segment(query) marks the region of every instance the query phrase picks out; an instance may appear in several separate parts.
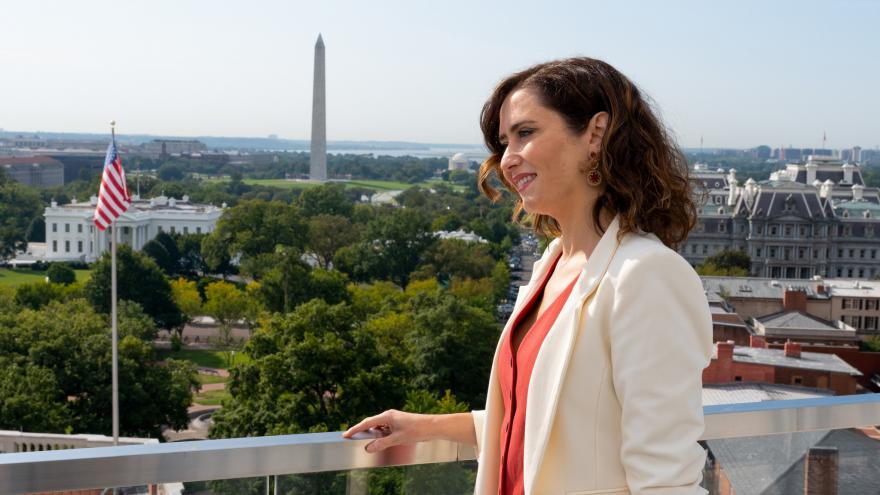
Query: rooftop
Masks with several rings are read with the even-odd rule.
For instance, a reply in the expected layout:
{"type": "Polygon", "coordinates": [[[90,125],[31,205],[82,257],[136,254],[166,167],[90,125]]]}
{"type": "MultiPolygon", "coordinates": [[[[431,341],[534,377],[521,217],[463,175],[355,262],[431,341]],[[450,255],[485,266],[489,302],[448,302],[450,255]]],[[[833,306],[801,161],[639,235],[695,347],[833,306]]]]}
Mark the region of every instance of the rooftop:
{"type": "Polygon", "coordinates": [[[733,353],[733,360],[737,362],[759,364],[782,367],[844,373],[854,376],[862,376],[861,372],[834,354],[829,354],[806,352],[802,352],[799,358],[785,356],[784,350],[736,346],[733,353]]]}

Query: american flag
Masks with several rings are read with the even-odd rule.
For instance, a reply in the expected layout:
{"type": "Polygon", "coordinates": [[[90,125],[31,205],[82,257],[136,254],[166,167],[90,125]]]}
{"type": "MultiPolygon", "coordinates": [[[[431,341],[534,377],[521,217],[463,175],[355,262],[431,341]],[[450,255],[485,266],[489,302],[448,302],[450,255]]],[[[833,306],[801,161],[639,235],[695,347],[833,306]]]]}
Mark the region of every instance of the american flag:
{"type": "Polygon", "coordinates": [[[127,187],[124,173],[114,139],[110,142],[106,156],[94,219],[96,225],[101,232],[130,207],[131,199],[127,187]]]}

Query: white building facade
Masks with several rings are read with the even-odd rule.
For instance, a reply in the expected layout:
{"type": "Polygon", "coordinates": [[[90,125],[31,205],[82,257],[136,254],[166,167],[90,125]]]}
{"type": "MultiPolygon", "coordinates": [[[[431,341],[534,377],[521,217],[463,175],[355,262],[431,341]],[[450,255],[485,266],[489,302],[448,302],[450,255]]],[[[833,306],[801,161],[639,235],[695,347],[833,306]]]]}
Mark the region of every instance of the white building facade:
{"type": "MultiPolygon", "coordinates": [[[[214,230],[225,206],[219,207],[190,203],[187,195],[180,200],[161,196],[144,200],[134,195],[131,208],[117,219],[120,243],[127,244],[137,251],[161,232],[188,234],[210,233],[214,230]]],[[[94,262],[106,251],[110,249],[110,230],[102,231],[96,228],[92,218],[98,198],[92,195],[89,202],[74,202],[60,206],[54,200],[44,213],[46,229],[45,261],[73,261],[94,262]]]]}

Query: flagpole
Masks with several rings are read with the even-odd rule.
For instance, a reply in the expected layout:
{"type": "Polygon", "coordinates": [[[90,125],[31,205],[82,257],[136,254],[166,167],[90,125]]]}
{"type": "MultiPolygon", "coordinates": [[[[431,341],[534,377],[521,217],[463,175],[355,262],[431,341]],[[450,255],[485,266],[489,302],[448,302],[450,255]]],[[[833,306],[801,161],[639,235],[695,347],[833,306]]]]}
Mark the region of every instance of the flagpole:
{"type": "MultiPolygon", "coordinates": [[[[113,445],[118,445],[119,429],[118,379],[117,308],[117,264],[116,255],[118,238],[117,225],[117,221],[114,217],[111,227],[111,302],[112,336],[112,423],[113,445]]],[[[110,121],[112,141],[115,143],[115,121],[110,121]]]]}

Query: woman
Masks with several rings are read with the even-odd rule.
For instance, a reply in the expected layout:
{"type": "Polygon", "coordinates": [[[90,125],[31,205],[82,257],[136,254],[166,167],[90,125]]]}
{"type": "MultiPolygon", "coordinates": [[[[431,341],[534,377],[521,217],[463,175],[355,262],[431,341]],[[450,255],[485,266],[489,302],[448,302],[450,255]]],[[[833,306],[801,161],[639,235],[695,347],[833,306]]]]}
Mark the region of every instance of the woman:
{"type": "Polygon", "coordinates": [[[523,210],[531,216],[536,232],[555,238],[535,265],[530,282],[521,289],[512,315],[501,335],[490,375],[485,411],[449,415],[418,415],[389,410],[349,428],[345,436],[376,427],[388,434],[366,445],[370,453],[398,444],[441,438],[478,446],[477,494],[562,493],[593,494],[705,494],[699,484],[706,455],[697,442],[703,431],[700,371],[708,364],[712,350],[711,318],[700,280],[688,263],[672,249],[683,241],[696,221],[696,208],[690,195],[686,162],[634,84],[608,64],[595,59],[575,58],[540,64],[502,80],[482,110],[481,127],[491,156],[480,166],[480,189],[495,201],[501,195],[487,183],[493,173],[518,197],[514,218],[523,210]]]}

